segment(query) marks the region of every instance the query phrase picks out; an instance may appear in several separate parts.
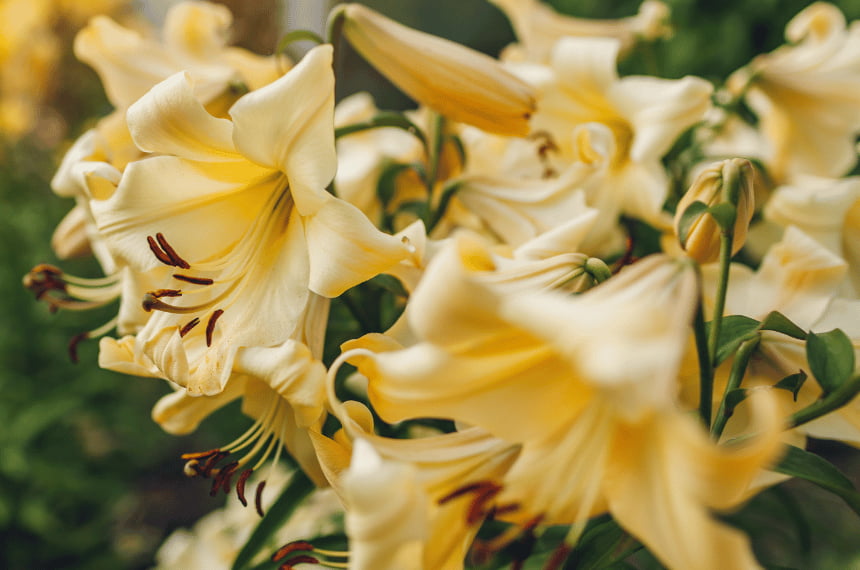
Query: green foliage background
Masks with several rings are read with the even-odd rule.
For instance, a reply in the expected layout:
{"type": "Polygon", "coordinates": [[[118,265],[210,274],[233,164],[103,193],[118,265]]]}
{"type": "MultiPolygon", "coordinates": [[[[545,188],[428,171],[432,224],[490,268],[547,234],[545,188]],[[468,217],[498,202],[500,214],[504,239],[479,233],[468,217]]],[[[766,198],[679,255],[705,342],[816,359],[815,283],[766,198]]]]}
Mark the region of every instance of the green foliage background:
{"type": "MultiPolygon", "coordinates": [[[[148,417],[153,403],[168,390],[161,382],[118,375],[98,369],[96,342],[83,343],[78,366],[68,361],[67,340],[108,320],[109,314],[50,313],[21,287],[21,278],[36,262],[57,262],[50,250],[50,233],[72,204],[53,195],[48,184],[63,149],[45,149],[25,141],[0,145],[0,403],[0,568],[141,568],[151,566],[154,550],[170,529],[189,523],[221,502],[210,498],[204,485],[181,477],[180,452],[210,448],[231,439],[246,425],[237,409],[231,407],[210,418],[196,435],[181,439],[165,435],[148,417]]],[[[724,1],[670,0],[676,35],[626,62],[622,70],[674,77],[696,74],[718,82],[753,56],[781,44],[784,24],[809,2],[801,0],[724,1]]],[[[860,523],[838,500],[801,483],[790,483],[760,496],[732,520],[753,533],[759,557],[778,566],[812,568],[860,568],[860,523]]],[[[495,54],[514,37],[502,13],[483,0],[370,0],[366,3],[406,23],[495,54]]],[[[63,109],[75,135],[110,110],[93,71],[68,59],[62,70],[63,109]]],[[[340,62],[339,96],[366,88],[377,94],[381,107],[397,108],[408,102],[358,59],[348,56],[340,62]]],[[[638,0],[552,0],[554,7],[574,15],[607,18],[634,15],[638,0]]],[[[836,444],[815,444],[856,480],[860,465],[856,453],[836,444]]],[[[98,276],[98,267],[90,261],[62,262],[62,267],[77,275],[98,276]]],[[[860,0],[837,1],[849,19],[860,18],[860,0]]]]}

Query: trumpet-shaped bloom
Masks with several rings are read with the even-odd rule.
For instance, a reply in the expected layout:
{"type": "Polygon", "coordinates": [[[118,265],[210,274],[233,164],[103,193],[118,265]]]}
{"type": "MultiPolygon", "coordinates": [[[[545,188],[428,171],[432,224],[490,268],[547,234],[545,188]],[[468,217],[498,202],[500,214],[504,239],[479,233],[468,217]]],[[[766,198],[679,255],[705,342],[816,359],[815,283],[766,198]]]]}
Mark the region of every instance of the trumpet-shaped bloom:
{"type": "Polygon", "coordinates": [[[632,76],[619,78],[616,71],[616,61],[620,45],[617,40],[605,38],[564,38],[557,43],[553,52],[550,76],[540,79],[538,110],[532,121],[534,131],[549,133],[563,160],[588,162],[607,161],[608,167],[603,183],[593,185],[589,192],[589,204],[609,213],[611,218],[622,212],[664,227],[668,221],[660,211],[668,192],[668,178],[660,160],[681,133],[703,118],[710,105],[711,85],[702,79],[691,77],[675,80],[632,76]]]}
{"type": "Polygon", "coordinates": [[[608,37],[620,40],[622,52],[629,51],[638,40],[652,41],[670,34],[672,29],[668,26],[669,14],[669,6],[658,0],[646,0],[640,6],[636,16],[611,20],[603,20],[578,18],[557,13],[549,6],[537,0],[492,0],[509,18],[519,41],[517,53],[513,53],[510,46],[506,51],[505,59],[521,59],[541,63],[548,61],[553,48],[557,41],[566,36],[581,37],[608,37]]]}
{"type": "Polygon", "coordinates": [[[773,155],[769,164],[773,174],[780,182],[801,174],[831,177],[838,177],[850,170],[857,160],[855,141],[860,127],[860,26],[854,25],[846,28],[845,16],[831,3],[817,2],[796,15],[786,27],[786,38],[793,44],[781,47],[769,54],[757,56],[748,67],[735,73],[729,80],[729,88],[739,94],[745,91],[747,100],[759,118],[761,131],[773,147],[773,155]]]}
{"type": "MultiPolygon", "coordinates": [[[[419,342],[404,349],[355,354],[351,359],[370,380],[368,393],[375,408],[386,421],[431,416],[456,419],[482,428],[503,440],[523,446],[520,455],[504,478],[499,500],[521,506],[507,517],[524,524],[538,516],[543,524],[583,523],[588,517],[608,509],[624,527],[640,539],[670,566],[696,568],[756,566],[743,535],[716,522],[707,511],[737,506],[753,477],[773,459],[779,448],[777,411],[767,393],[757,400],[757,437],[745,448],[728,450],[711,443],[696,422],[676,406],[677,374],[696,297],[692,269],[658,256],[642,261],[598,287],[573,298],[547,292],[506,295],[486,277],[488,259],[454,245],[434,259],[410,301],[410,324],[419,342]]],[[[348,348],[383,346],[370,338],[349,344],[348,348]]]]}
{"type": "Polygon", "coordinates": [[[157,311],[135,340],[135,354],[146,355],[168,378],[196,394],[216,394],[225,387],[236,351],[241,347],[273,347],[291,338],[301,339],[303,329],[321,317],[306,310],[315,295],[333,296],[394,264],[407,253],[402,242],[378,232],[356,208],[331,196],[323,189],[333,176],[335,165],[332,118],[333,105],[331,48],[325,45],[309,53],[302,64],[276,82],[244,97],[231,108],[232,121],[211,116],[194,96],[192,82],[186,74],[177,74],[153,89],[129,111],[129,126],[137,144],[153,156],[129,165],[115,194],[110,199],[92,203],[99,229],[117,257],[143,273],[165,265],[174,268],[168,279],[144,299],[144,308],[157,311]],[[276,313],[279,318],[260,323],[260,316],[276,313]]]}

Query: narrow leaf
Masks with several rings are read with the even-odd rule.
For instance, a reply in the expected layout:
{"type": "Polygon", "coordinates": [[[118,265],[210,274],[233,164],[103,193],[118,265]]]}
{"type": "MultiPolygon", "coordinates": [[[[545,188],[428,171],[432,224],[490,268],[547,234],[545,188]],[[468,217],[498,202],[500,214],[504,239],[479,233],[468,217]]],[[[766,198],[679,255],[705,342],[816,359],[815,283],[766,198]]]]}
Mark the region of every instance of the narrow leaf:
{"type": "Polygon", "coordinates": [[[763,320],[760,328],[763,330],[769,330],[781,333],[793,338],[801,340],[805,340],[807,336],[806,332],[790,320],[783,314],[776,311],[771,311],[763,320]]]}
{"type": "Polygon", "coordinates": [[[855,365],[855,358],[853,345],[849,337],[841,329],[835,329],[827,332],[818,334],[810,332],[808,336],[806,347],[806,355],[812,372],[825,394],[832,392],[851,378],[855,365]]]}
{"type": "Polygon", "coordinates": [[[778,382],[775,386],[775,388],[782,389],[792,392],[794,400],[796,403],[799,391],[803,385],[807,378],[807,374],[802,370],[797,373],[787,376],[778,382]]]}
{"type": "Polygon", "coordinates": [[[831,463],[817,455],[793,446],[787,446],[787,452],[780,462],[772,470],[784,474],[804,479],[842,498],[848,506],[860,516],[860,496],[849,479],[831,463]]]}
{"type": "Polygon", "coordinates": [[[730,391],[729,393],[725,395],[725,414],[727,419],[731,417],[737,405],[747,398],[747,390],[742,388],[730,391]]]}
{"type": "Polygon", "coordinates": [[[307,476],[301,471],[297,469],[278,499],[272,504],[239,553],[232,566],[232,570],[242,570],[248,567],[253,559],[263,547],[267,545],[277,531],[281,528],[304,498],[314,490],[315,486],[307,476]]]}
{"type": "Polygon", "coordinates": [[[715,366],[721,364],[730,356],[736,352],[741,343],[752,338],[756,335],[759,324],[757,320],[741,315],[730,315],[723,318],[718,339],[716,359],[715,366]]]}
{"type": "Polygon", "coordinates": [[[704,202],[698,201],[693,201],[685,210],[681,216],[678,229],[679,237],[682,246],[685,246],[688,239],[690,230],[693,224],[709,207],[704,202]]]}
{"type": "Polygon", "coordinates": [[[737,211],[735,206],[729,203],[721,203],[707,209],[708,213],[712,216],[723,231],[727,231],[733,229],[737,215],[737,211]]]}

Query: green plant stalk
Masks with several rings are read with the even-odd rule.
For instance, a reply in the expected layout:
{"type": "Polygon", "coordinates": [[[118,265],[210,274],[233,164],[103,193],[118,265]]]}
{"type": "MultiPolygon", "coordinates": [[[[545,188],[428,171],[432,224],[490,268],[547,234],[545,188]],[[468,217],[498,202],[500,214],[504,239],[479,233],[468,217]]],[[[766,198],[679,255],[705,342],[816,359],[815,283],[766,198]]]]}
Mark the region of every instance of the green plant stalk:
{"type": "Polygon", "coordinates": [[[694,331],[700,378],[700,391],[699,412],[706,429],[710,430],[712,417],[714,369],[708,346],[708,338],[705,325],[703,302],[700,298],[694,318],[694,331]]]}
{"type": "Polygon", "coordinates": [[[757,336],[756,337],[745,341],[741,344],[735,356],[725,390],[711,430],[712,438],[718,441],[730,416],[727,409],[727,397],[730,393],[739,388],[741,384],[751,357],[761,339],[757,336]]]}
{"type": "Polygon", "coordinates": [[[797,427],[818,418],[847,404],[860,392],[860,375],[856,375],[825,397],[791,415],[788,420],[790,428],[797,427]]]}

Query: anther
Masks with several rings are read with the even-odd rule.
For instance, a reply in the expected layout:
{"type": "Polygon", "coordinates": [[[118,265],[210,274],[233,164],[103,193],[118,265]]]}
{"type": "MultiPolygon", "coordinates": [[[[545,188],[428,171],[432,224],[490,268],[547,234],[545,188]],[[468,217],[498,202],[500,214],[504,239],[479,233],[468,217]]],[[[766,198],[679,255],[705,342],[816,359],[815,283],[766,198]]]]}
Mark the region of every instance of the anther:
{"type": "Polygon", "coordinates": [[[77,352],[77,347],[80,342],[90,337],[87,332],[83,332],[76,335],[71,338],[68,344],[68,351],[71,362],[77,364],[79,360],[77,352]]]}
{"type": "Polygon", "coordinates": [[[224,311],[221,309],[216,309],[212,314],[207,322],[205,334],[207,347],[211,346],[212,342],[212,338],[217,320],[222,315],[224,311]]]}
{"type": "Polygon", "coordinates": [[[463,486],[438,500],[440,505],[467,494],[473,494],[474,496],[467,512],[466,519],[468,524],[472,525],[481,521],[489,515],[494,512],[492,508],[487,508],[487,504],[495,498],[501,491],[502,487],[490,481],[484,481],[463,486]]]}
{"type": "Polygon", "coordinates": [[[286,561],[285,563],[279,566],[279,570],[294,570],[294,566],[300,564],[319,564],[319,560],[314,557],[307,555],[300,555],[286,561]]]}
{"type": "Polygon", "coordinates": [[[271,557],[271,561],[276,562],[280,561],[288,555],[294,552],[301,551],[311,552],[315,549],[312,544],[306,541],[297,541],[291,542],[282,547],[271,557]]]}
{"type": "Polygon", "coordinates": [[[562,566],[572,550],[570,546],[563,542],[553,551],[553,552],[549,559],[546,562],[543,570],[557,570],[562,567],[562,566]]]}
{"type": "Polygon", "coordinates": [[[189,263],[180,257],[176,251],[169,244],[163,234],[159,232],[156,236],[158,243],[172,262],[172,265],[186,269],[190,268],[189,263]]]}
{"type": "Polygon", "coordinates": [[[258,484],[256,488],[255,499],[255,507],[258,514],[261,518],[265,515],[262,505],[262,493],[266,483],[265,479],[258,484]]]}
{"type": "Polygon", "coordinates": [[[200,321],[199,317],[194,317],[193,319],[181,327],[179,330],[180,337],[183,337],[189,333],[200,321]]]}
{"type": "Polygon", "coordinates": [[[254,471],[251,469],[247,469],[241,473],[237,481],[236,486],[237,497],[238,497],[243,507],[247,507],[247,501],[245,495],[245,486],[248,479],[254,471]]]}
{"type": "Polygon", "coordinates": [[[229,494],[231,480],[234,473],[239,464],[239,461],[234,461],[219,469],[215,477],[209,495],[213,497],[217,495],[219,488],[223,490],[225,494],[229,494]]]}
{"type": "Polygon", "coordinates": [[[207,278],[203,278],[190,276],[179,274],[172,274],[173,278],[190,283],[194,284],[203,285],[210,285],[214,283],[213,279],[207,278]]]}
{"type": "Polygon", "coordinates": [[[175,264],[171,258],[164,252],[160,249],[155,239],[151,236],[147,236],[147,241],[150,249],[156,258],[163,264],[171,266],[175,266],[175,264]]]}
{"type": "Polygon", "coordinates": [[[175,289],[158,289],[158,290],[150,292],[151,295],[156,298],[167,297],[178,297],[182,295],[181,290],[175,289]]]}
{"type": "Polygon", "coordinates": [[[62,276],[63,274],[62,270],[52,265],[46,264],[39,264],[31,269],[23,279],[23,283],[25,287],[33,292],[38,301],[49,291],[57,291],[66,292],[66,284],[62,276]]]}

